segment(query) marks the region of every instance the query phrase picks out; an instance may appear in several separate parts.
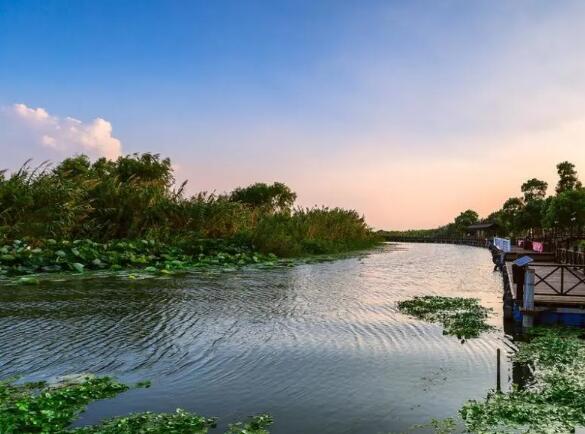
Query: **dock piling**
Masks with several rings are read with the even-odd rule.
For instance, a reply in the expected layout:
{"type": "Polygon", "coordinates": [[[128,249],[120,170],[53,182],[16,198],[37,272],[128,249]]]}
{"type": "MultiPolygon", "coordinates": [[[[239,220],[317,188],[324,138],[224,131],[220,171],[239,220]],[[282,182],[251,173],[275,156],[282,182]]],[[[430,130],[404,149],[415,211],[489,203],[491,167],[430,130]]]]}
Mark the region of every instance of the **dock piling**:
{"type": "Polygon", "coordinates": [[[534,311],[534,297],[535,275],[535,271],[533,268],[527,267],[525,275],[524,291],[523,298],[523,314],[522,323],[523,327],[527,328],[531,328],[533,325],[534,317],[533,319],[534,311]]]}
{"type": "Polygon", "coordinates": [[[496,386],[496,390],[499,394],[501,391],[501,373],[500,375],[501,367],[501,361],[500,363],[501,353],[500,348],[497,348],[497,365],[496,369],[497,371],[496,386]]]}

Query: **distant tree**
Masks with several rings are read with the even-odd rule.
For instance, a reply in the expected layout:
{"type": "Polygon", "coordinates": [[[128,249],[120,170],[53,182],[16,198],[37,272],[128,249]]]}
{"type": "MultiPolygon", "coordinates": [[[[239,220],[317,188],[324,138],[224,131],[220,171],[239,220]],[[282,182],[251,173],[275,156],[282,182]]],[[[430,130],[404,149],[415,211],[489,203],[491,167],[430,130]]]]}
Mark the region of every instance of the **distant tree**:
{"type": "Polygon", "coordinates": [[[546,226],[563,229],[582,229],[585,225],[585,189],[580,188],[567,190],[560,193],[551,200],[546,213],[546,226]]]}
{"type": "Polygon", "coordinates": [[[534,178],[532,178],[521,185],[521,190],[524,195],[524,201],[528,202],[532,200],[543,199],[546,197],[546,192],[548,187],[548,183],[544,181],[534,178]]]}
{"type": "MultiPolygon", "coordinates": [[[[135,154],[119,157],[112,167],[115,167],[115,172],[118,178],[122,182],[134,181],[147,182],[166,188],[170,186],[174,183],[173,171],[170,159],[161,159],[159,154],[144,153],[142,154],[135,154]]],[[[95,164],[107,164],[107,162],[99,161],[95,164]]]]}
{"type": "Polygon", "coordinates": [[[505,225],[502,216],[502,211],[501,209],[491,213],[487,216],[485,220],[486,222],[495,223],[499,228],[504,229],[505,229],[505,225]]]}
{"type": "Polygon", "coordinates": [[[276,182],[270,185],[263,183],[256,183],[247,187],[238,188],[231,192],[229,199],[234,202],[239,202],[248,206],[259,209],[265,212],[283,212],[290,211],[296,199],[296,194],[289,187],[282,183],[276,182]]]}
{"type": "Polygon", "coordinates": [[[519,227],[519,217],[524,209],[524,201],[520,198],[514,197],[508,199],[503,205],[501,211],[501,220],[507,233],[514,233],[518,231],[519,227]]]}
{"type": "Polygon", "coordinates": [[[543,199],[533,199],[526,202],[523,208],[517,217],[516,226],[518,230],[529,231],[533,236],[533,231],[542,228],[546,210],[547,208],[547,202],[543,199]]]}
{"type": "Polygon", "coordinates": [[[557,172],[559,176],[559,180],[556,189],[557,194],[563,193],[563,192],[576,189],[581,188],[582,184],[578,179],[576,170],[575,169],[575,165],[567,161],[557,164],[557,172]]]}
{"type": "Polygon", "coordinates": [[[467,231],[467,227],[478,222],[479,216],[477,212],[469,209],[463,212],[462,212],[455,218],[454,223],[455,227],[458,232],[463,233],[467,231]]]}

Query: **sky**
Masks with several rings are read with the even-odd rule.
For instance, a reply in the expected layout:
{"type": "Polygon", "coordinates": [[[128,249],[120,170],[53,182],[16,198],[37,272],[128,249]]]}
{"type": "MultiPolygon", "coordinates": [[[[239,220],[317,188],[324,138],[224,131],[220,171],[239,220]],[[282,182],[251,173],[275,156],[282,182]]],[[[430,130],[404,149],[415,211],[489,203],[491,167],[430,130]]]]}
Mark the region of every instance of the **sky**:
{"type": "Polygon", "coordinates": [[[520,183],[534,176],[548,181],[553,193],[556,163],[567,159],[585,172],[585,1],[461,1],[274,0],[216,1],[0,0],[0,168],[15,169],[31,157],[33,162],[54,161],[79,153],[112,158],[133,152],[153,152],[172,159],[178,181],[189,180],[188,191],[225,191],[255,182],[283,181],[297,192],[301,206],[325,205],[357,209],[374,228],[397,229],[434,227],[451,221],[458,213],[470,207],[483,216],[500,207],[508,197],[519,195],[520,183]]]}

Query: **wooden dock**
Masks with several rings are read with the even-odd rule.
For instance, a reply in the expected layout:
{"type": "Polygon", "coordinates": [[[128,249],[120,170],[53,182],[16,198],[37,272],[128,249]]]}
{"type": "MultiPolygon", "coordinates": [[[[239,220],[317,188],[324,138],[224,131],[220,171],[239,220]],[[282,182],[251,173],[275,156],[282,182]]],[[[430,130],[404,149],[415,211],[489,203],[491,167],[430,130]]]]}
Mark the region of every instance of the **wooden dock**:
{"type": "Polygon", "coordinates": [[[525,249],[517,246],[512,246],[511,252],[506,253],[506,261],[513,261],[523,256],[529,256],[533,258],[535,262],[555,262],[555,252],[546,252],[540,253],[525,249]]]}
{"type": "MultiPolygon", "coordinates": [[[[538,262],[530,264],[530,268],[534,269],[535,273],[534,298],[535,307],[573,307],[585,308],[585,270],[583,266],[573,266],[565,264],[538,262]]],[[[512,294],[516,301],[519,297],[517,285],[511,284],[512,294]]],[[[507,263],[508,271],[508,275],[512,277],[512,267],[511,263],[507,263]]]]}

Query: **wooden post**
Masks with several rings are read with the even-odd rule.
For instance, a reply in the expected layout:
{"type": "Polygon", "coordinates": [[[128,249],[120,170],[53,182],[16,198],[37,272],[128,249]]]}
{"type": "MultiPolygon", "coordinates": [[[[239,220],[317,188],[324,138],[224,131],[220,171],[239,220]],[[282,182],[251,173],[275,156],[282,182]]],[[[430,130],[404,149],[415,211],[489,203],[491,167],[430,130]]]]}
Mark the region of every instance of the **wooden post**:
{"type": "Polygon", "coordinates": [[[504,320],[508,320],[513,319],[513,308],[514,302],[511,289],[510,279],[508,271],[506,267],[502,271],[503,282],[504,288],[503,300],[504,320]]]}
{"type": "Polygon", "coordinates": [[[526,269],[524,289],[523,300],[523,319],[522,323],[523,327],[529,328],[533,326],[534,304],[535,269],[528,267],[526,269]]]}
{"type": "Polygon", "coordinates": [[[500,367],[500,357],[501,355],[500,348],[497,348],[497,371],[496,386],[496,390],[499,394],[501,392],[501,388],[500,367]]]}

